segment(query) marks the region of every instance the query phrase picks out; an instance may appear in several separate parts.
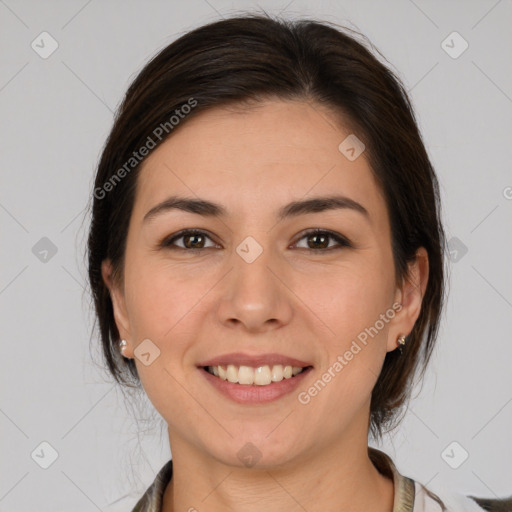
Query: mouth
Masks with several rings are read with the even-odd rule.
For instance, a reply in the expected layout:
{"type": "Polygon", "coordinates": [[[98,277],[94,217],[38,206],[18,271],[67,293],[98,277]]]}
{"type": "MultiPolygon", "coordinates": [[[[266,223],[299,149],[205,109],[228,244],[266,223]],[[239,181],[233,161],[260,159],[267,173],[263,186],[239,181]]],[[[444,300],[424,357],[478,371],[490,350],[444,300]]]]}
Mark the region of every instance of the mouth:
{"type": "Polygon", "coordinates": [[[310,365],[304,367],[278,364],[272,365],[264,365],[255,367],[244,365],[239,365],[230,364],[226,365],[200,366],[203,370],[223,381],[244,386],[267,386],[281,382],[286,379],[292,379],[313,367],[310,365]]]}
{"type": "Polygon", "coordinates": [[[201,362],[197,367],[208,385],[221,395],[236,403],[254,406],[276,401],[292,393],[305,384],[305,380],[314,367],[308,362],[278,354],[270,354],[250,355],[242,353],[231,353],[201,362]]]}

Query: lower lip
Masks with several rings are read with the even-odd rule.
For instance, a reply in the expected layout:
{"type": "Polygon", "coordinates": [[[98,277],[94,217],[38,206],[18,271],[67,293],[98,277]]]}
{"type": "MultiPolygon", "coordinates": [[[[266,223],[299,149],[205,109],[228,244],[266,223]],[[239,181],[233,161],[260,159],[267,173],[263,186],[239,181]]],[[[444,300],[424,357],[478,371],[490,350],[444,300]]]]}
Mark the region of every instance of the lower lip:
{"type": "Polygon", "coordinates": [[[227,381],[213,375],[204,369],[200,368],[201,372],[212,386],[229,398],[238,403],[245,404],[253,404],[273,402],[297,389],[313,367],[309,367],[296,376],[266,385],[262,386],[258,385],[243,385],[227,381]]]}

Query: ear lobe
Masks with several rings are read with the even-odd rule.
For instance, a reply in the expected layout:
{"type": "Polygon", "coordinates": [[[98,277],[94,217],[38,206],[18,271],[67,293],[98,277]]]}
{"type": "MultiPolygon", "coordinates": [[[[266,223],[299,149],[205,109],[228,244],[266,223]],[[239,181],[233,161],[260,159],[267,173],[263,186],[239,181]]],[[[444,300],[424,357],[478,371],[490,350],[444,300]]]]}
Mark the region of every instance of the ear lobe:
{"type": "Polygon", "coordinates": [[[113,268],[110,260],[106,259],[102,263],[101,269],[102,273],[102,277],[109,291],[113,306],[114,317],[121,339],[130,339],[130,333],[128,316],[123,292],[113,278],[113,268]]]}
{"type": "Polygon", "coordinates": [[[420,314],[423,300],[428,281],[429,269],[428,254],[425,248],[421,247],[416,251],[416,256],[414,261],[408,264],[408,274],[404,279],[401,287],[397,289],[395,300],[402,306],[390,325],[388,341],[387,351],[391,351],[397,349],[397,339],[401,336],[405,336],[409,335],[413,328],[416,321],[420,314]]]}

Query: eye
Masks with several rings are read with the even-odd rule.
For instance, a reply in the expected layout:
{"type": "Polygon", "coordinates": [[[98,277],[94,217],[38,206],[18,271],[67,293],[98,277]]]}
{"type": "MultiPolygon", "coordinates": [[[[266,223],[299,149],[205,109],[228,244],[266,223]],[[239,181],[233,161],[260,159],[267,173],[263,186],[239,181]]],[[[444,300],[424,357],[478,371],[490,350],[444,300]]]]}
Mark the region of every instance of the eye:
{"type": "MultiPolygon", "coordinates": [[[[199,230],[183,230],[165,239],[159,244],[161,247],[169,249],[196,250],[196,251],[217,246],[206,232],[199,230]],[[211,246],[204,246],[207,240],[213,241],[211,246]],[[182,245],[176,244],[178,240],[182,240],[182,245]]],[[[308,247],[299,247],[310,251],[317,252],[322,249],[327,250],[338,249],[344,247],[353,247],[347,238],[334,232],[319,229],[316,229],[305,232],[299,240],[307,239],[308,247]],[[337,243],[333,246],[329,244],[330,239],[337,243]],[[311,245],[308,241],[312,241],[311,245]]]]}
{"type": "Polygon", "coordinates": [[[312,230],[305,233],[299,240],[306,239],[308,246],[301,248],[311,251],[317,251],[324,249],[330,250],[345,247],[352,247],[352,244],[343,236],[329,231],[318,229],[312,230]],[[329,246],[329,239],[336,241],[338,245],[329,246]]]}
{"type": "MultiPolygon", "coordinates": [[[[200,250],[210,248],[204,245],[207,238],[211,240],[211,239],[207,233],[197,230],[185,230],[163,240],[160,245],[167,248],[172,249],[177,248],[185,250],[188,249],[200,250]],[[183,240],[183,244],[182,246],[175,244],[176,240],[183,240]]],[[[215,243],[213,245],[209,247],[215,247],[215,243]]]]}

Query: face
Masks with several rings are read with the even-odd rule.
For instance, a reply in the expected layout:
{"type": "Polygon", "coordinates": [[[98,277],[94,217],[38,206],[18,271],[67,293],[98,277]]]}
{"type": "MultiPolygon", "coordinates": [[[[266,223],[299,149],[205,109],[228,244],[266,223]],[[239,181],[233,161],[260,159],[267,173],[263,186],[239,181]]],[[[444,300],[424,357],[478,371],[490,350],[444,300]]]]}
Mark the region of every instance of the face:
{"type": "MultiPolygon", "coordinates": [[[[337,147],[351,132],[320,106],[301,102],[267,101],[249,109],[211,109],[189,120],[147,158],[140,172],[126,247],[123,285],[112,284],[110,262],[104,261],[103,274],[112,294],[116,321],[121,337],[129,341],[125,356],[134,357],[139,375],[150,400],[168,424],[172,451],[191,448],[200,456],[236,466],[255,464],[263,468],[304,460],[319,452],[349,446],[348,440],[367,439],[370,397],[387,351],[397,349],[396,338],[410,332],[419,313],[422,291],[412,284],[396,285],[388,211],[364,154],[351,161],[337,147]],[[170,203],[170,197],[213,204],[170,203]]],[[[418,284],[426,272],[424,257],[410,267],[411,280],[418,284]]]]}

